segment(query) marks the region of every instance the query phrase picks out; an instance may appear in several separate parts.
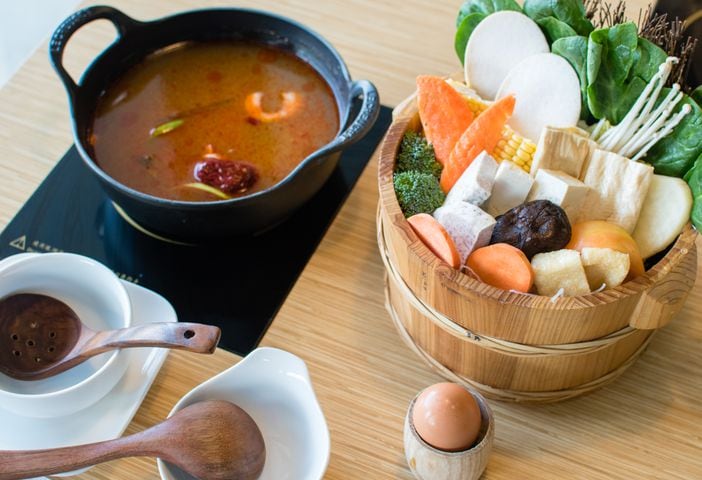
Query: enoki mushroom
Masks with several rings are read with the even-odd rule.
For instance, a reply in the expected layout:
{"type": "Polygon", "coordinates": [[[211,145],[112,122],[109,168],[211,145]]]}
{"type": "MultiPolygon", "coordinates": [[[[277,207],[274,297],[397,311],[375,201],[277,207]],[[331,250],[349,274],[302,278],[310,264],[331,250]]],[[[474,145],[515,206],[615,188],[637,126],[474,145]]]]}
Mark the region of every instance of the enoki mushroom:
{"type": "Polygon", "coordinates": [[[606,119],[600,120],[592,132],[591,138],[599,143],[602,148],[629,158],[636,161],[644,157],[651,148],[675,128],[691,110],[690,105],[685,104],[678,113],[673,114],[674,109],[684,96],[678,84],[674,84],[669,92],[656,108],[656,106],[663,88],[673,68],[678,61],[677,57],[668,57],[664,63],[660,65],[658,72],[654,75],[623,120],[616,126],[608,129],[608,123],[606,119]]]}

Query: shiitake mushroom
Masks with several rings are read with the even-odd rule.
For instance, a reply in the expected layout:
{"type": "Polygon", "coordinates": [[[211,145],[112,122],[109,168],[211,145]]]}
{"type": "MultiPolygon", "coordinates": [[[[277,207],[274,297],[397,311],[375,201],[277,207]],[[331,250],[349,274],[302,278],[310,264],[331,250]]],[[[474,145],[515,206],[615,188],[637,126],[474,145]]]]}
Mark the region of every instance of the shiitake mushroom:
{"type": "Polygon", "coordinates": [[[515,207],[496,218],[496,224],[493,231],[490,243],[506,243],[521,249],[529,260],[538,253],[547,252],[562,249],[567,245],[571,237],[571,225],[564,210],[553,202],[546,200],[535,200],[515,207]]]}

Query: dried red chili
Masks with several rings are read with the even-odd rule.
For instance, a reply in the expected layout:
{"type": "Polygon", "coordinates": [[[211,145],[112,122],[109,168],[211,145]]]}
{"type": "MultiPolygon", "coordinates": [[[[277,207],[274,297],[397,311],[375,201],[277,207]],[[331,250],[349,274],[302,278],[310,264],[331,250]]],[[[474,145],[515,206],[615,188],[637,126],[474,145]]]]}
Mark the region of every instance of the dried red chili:
{"type": "Polygon", "coordinates": [[[195,167],[194,175],[197,180],[229,194],[242,193],[249,189],[258,179],[259,175],[255,166],[245,162],[223,159],[216,155],[206,155],[201,162],[198,162],[195,167]]]}

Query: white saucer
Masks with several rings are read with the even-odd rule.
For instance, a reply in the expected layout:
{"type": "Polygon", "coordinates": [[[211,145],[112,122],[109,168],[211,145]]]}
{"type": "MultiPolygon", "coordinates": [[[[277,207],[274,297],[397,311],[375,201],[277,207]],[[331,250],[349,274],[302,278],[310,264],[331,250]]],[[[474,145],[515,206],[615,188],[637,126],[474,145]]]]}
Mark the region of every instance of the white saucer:
{"type": "MultiPolygon", "coordinates": [[[[86,409],[68,416],[49,418],[36,418],[22,417],[4,410],[0,407],[0,450],[12,450],[41,449],[83,444],[113,439],[121,436],[138,410],[168,354],[169,349],[149,348],[137,348],[124,350],[128,358],[128,367],[122,378],[108,394],[96,403],[86,409]]],[[[156,293],[128,282],[123,282],[132,303],[133,313],[133,325],[158,322],[177,322],[177,317],[175,311],[168,301],[156,293]]]]}

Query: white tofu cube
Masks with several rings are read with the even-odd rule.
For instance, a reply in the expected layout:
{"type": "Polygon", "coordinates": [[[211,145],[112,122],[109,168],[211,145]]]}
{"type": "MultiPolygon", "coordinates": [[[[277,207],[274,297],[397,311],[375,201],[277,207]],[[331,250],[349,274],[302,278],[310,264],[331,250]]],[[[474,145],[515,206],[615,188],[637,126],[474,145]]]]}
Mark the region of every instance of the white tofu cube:
{"type": "Polygon", "coordinates": [[[534,180],[531,176],[513,162],[505,160],[500,163],[496,173],[492,193],[487,202],[483,205],[483,209],[491,215],[496,217],[521,204],[525,201],[532,187],[534,180]]]}
{"type": "Polygon", "coordinates": [[[539,200],[548,200],[560,206],[566,213],[571,224],[576,221],[590,188],[578,179],[559,171],[542,169],[537,172],[534,183],[528,197],[528,201],[539,200]]]}
{"type": "Polygon", "coordinates": [[[551,252],[537,254],[533,257],[531,262],[534,273],[534,279],[537,290],[540,295],[553,296],[562,288],[565,296],[576,296],[590,293],[590,289],[584,268],[581,261],[581,257],[579,251],[563,249],[551,252]]]}
{"type": "Polygon", "coordinates": [[[653,167],[641,162],[636,162],[617,154],[601,150],[596,150],[589,160],[583,182],[592,189],[587,198],[587,208],[581,211],[578,221],[593,220],[603,220],[618,224],[628,232],[632,233],[638,221],[640,213],[653,178],[653,167]]]}
{"type": "Polygon", "coordinates": [[[447,194],[446,203],[462,202],[466,202],[480,207],[490,197],[498,167],[497,162],[487,153],[484,151],[474,159],[447,194]]]}
{"type": "Polygon", "coordinates": [[[452,238],[458,250],[462,266],[473,250],[488,245],[496,222],[494,218],[475,205],[465,202],[456,202],[446,204],[434,211],[433,215],[452,238]]]}

